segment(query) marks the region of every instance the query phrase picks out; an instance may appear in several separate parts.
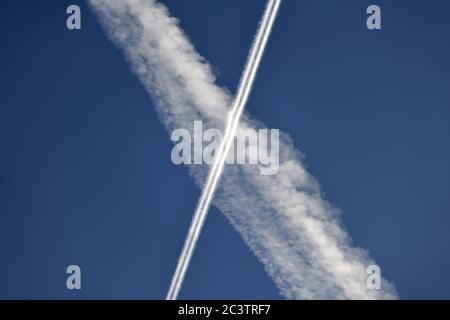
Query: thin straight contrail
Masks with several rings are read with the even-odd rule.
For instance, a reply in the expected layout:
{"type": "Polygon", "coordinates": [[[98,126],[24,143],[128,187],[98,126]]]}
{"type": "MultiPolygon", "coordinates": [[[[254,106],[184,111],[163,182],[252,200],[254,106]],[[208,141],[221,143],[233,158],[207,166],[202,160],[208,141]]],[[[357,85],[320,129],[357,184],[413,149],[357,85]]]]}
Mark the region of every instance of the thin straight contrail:
{"type": "Polygon", "coordinates": [[[275,20],[277,15],[281,0],[268,0],[263,17],[253,44],[239,84],[236,97],[233,102],[232,107],[229,113],[224,133],[224,136],[212,166],[209,173],[198,203],[174,274],[167,295],[166,300],[176,300],[180,290],[195,247],[219,182],[223,171],[224,165],[236,132],[242,114],[246,104],[254,82],[256,74],[275,20]]]}

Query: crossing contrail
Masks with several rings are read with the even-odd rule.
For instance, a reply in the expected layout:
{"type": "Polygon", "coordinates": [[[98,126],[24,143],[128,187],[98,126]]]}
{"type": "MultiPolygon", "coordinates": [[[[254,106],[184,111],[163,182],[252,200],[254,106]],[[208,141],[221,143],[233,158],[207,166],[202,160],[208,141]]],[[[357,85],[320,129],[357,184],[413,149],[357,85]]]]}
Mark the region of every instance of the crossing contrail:
{"type": "MultiPolygon", "coordinates": [[[[302,154],[287,134],[281,132],[279,144],[279,171],[273,175],[260,175],[260,166],[234,165],[225,167],[212,202],[226,217],[264,267],[277,286],[281,294],[289,299],[393,299],[397,297],[394,285],[380,276],[381,290],[370,290],[367,286],[367,266],[376,264],[367,251],[355,246],[345,229],[340,217],[340,211],[325,199],[320,184],[308,171],[302,154]]],[[[232,119],[239,116],[239,112],[230,113],[230,108],[235,107],[240,100],[243,106],[246,99],[245,90],[241,89],[234,100],[225,88],[219,86],[209,64],[197,51],[181,27],[179,21],[171,15],[165,5],[155,0],[88,0],[90,7],[96,14],[110,39],[122,50],[132,70],[152,98],[154,107],[169,133],[178,128],[191,128],[192,124],[200,119],[205,127],[214,128],[232,127],[232,119]]],[[[199,187],[206,186],[207,177],[217,173],[218,165],[213,172],[208,166],[188,164],[189,172],[199,187]]],[[[267,126],[243,110],[238,129],[268,128],[267,126]]],[[[250,90],[258,61],[257,57],[254,64],[245,66],[254,70],[242,78],[240,85],[250,90]]],[[[280,101],[279,107],[286,111],[294,101],[280,101]]],[[[170,241],[159,249],[169,251],[174,241],[170,241]]],[[[257,50],[252,49],[248,61],[254,56],[258,57],[257,50]]],[[[274,11],[277,1],[271,1],[268,8],[274,11]]],[[[264,38],[256,38],[254,47],[257,48],[257,40],[264,45],[264,38]]],[[[274,60],[275,66],[283,65],[284,61],[274,60]]],[[[195,229],[200,230],[202,221],[197,221],[195,229]]],[[[263,20],[270,21],[266,10],[263,20]]],[[[306,63],[300,55],[298,64],[306,63]]],[[[182,278],[176,280],[179,289],[182,278]]],[[[374,194],[373,201],[380,201],[374,194]]],[[[225,144],[222,151],[225,155],[225,144]]]]}
{"type": "Polygon", "coordinates": [[[238,87],[237,94],[228,116],[223,139],[220,145],[204,186],[198,203],[174,274],[165,300],[176,300],[180,290],[194,250],[196,245],[216,190],[222,174],[226,159],[237,130],[241,116],[246,104],[254,82],[257,71],[259,66],[281,2],[281,0],[268,0],[264,14],[254,41],[238,87]]]}

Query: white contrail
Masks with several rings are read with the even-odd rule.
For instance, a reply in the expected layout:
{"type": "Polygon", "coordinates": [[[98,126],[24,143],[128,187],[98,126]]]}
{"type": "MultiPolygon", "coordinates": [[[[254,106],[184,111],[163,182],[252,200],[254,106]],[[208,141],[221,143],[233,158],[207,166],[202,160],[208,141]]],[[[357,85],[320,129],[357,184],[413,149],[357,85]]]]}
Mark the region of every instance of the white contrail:
{"type": "Polygon", "coordinates": [[[185,277],[186,272],[201,231],[223,171],[226,159],[235,136],[242,113],[246,104],[254,82],[255,77],[279,8],[281,0],[268,0],[264,14],[253,44],[238,87],[237,94],[230,111],[222,140],[203,189],[196,209],[181,253],[178,262],[166,299],[169,300],[176,300],[185,277]]]}
{"type": "MultiPolygon", "coordinates": [[[[263,265],[284,296],[291,299],[390,299],[396,297],[395,288],[383,278],[381,290],[368,290],[366,286],[366,269],[368,265],[375,264],[366,251],[356,248],[349,238],[341,222],[338,211],[324,199],[318,183],[307,171],[302,156],[287,135],[281,133],[279,172],[272,176],[262,176],[258,166],[233,165],[225,167],[213,202],[225,215],[263,265]]],[[[170,133],[176,128],[192,128],[193,122],[201,119],[205,127],[222,129],[225,125],[224,121],[230,113],[232,98],[227,90],[217,86],[210,67],[196,51],[178,24],[177,20],[171,16],[165,6],[154,0],[89,0],[92,9],[96,12],[109,36],[124,52],[127,60],[143,85],[154,100],[159,116],[170,133]]],[[[210,167],[200,165],[189,165],[190,173],[199,187],[204,186],[210,167]]],[[[244,113],[239,124],[239,129],[254,128],[265,128],[264,124],[252,118],[248,113],[244,113]]]]}

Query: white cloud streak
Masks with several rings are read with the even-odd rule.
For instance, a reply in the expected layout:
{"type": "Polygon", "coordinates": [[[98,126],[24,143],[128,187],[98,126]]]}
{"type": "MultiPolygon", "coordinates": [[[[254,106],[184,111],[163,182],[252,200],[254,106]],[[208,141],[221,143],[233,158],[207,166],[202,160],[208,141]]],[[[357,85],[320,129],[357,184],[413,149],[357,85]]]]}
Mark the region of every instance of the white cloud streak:
{"type": "Polygon", "coordinates": [[[210,170],[201,194],[183,247],[166,299],[169,300],[176,300],[180,291],[182,285],[191,259],[212,201],[224,169],[226,159],[233,143],[239,123],[250,93],[268,39],[280,5],[280,0],[269,0],[260,26],[254,42],[238,88],[238,92],[229,113],[225,119],[228,119],[225,126],[225,133],[216,156],[210,170]]]}
{"type": "Polygon", "coordinates": [[[226,159],[230,151],[243,112],[253,85],[257,71],[278,11],[280,4],[280,0],[269,0],[247,62],[239,84],[238,91],[228,115],[226,117],[225,133],[208,175],[198,203],[176,268],[166,299],[169,300],[176,300],[185,277],[186,272],[199,237],[205,220],[224,169],[226,159]]]}
{"type": "MultiPolygon", "coordinates": [[[[281,294],[290,299],[394,299],[396,295],[393,285],[383,278],[381,290],[370,290],[366,288],[366,267],[374,263],[365,250],[354,247],[341,222],[338,211],[323,199],[319,184],[306,170],[301,154],[295,148],[287,135],[283,135],[280,144],[280,161],[278,174],[271,176],[261,176],[257,166],[236,165],[226,166],[213,202],[225,215],[263,265],[278,287],[281,294]]],[[[192,129],[195,120],[202,120],[205,127],[223,128],[233,100],[227,90],[217,86],[211,68],[197,52],[179,26],[178,21],[170,15],[165,6],[153,0],[89,0],[91,8],[96,12],[109,36],[124,53],[133,70],[154,100],[159,116],[169,132],[180,127],[192,129]]],[[[203,186],[209,170],[209,166],[191,165],[190,172],[197,184],[203,186]]],[[[244,114],[239,125],[240,129],[265,127],[262,123],[254,119],[248,114],[244,114]]]]}

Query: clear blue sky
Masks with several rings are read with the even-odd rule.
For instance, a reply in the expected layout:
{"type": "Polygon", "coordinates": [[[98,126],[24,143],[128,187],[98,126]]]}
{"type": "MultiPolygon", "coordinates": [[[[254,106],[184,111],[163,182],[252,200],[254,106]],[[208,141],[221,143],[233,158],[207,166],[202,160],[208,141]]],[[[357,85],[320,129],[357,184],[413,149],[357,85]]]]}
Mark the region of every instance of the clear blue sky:
{"type": "MultiPolygon", "coordinates": [[[[159,299],[165,296],[199,193],[183,167],[176,166],[170,161],[171,143],[153,108],[152,103],[115,46],[110,43],[84,1],[37,1],[3,0],[0,24],[0,62],[0,298],[20,298],[103,299],[116,298],[159,299]],[[66,6],[78,3],[82,10],[82,30],[70,32],[65,28],[66,6]],[[82,268],[82,291],[67,291],[65,268],[75,263],[82,268]]],[[[306,154],[310,171],[319,179],[328,200],[343,210],[343,221],[356,245],[366,248],[381,267],[383,276],[394,282],[401,298],[450,298],[450,2],[444,0],[422,1],[417,0],[383,1],[285,0],[248,107],[250,112],[269,126],[289,133],[300,150],[306,154]],[[370,31],[365,28],[366,7],[376,3],[382,8],[382,31],[370,31]]],[[[277,299],[282,298],[260,264],[218,210],[211,209],[180,298],[228,298],[277,299]]],[[[261,0],[164,0],[172,14],[178,18],[197,49],[214,67],[219,83],[234,92],[265,2],[261,0]]]]}

